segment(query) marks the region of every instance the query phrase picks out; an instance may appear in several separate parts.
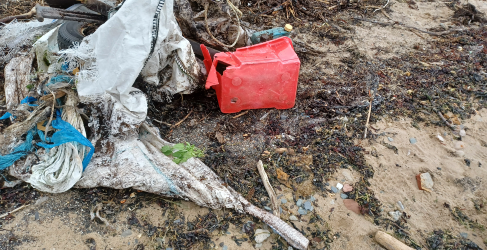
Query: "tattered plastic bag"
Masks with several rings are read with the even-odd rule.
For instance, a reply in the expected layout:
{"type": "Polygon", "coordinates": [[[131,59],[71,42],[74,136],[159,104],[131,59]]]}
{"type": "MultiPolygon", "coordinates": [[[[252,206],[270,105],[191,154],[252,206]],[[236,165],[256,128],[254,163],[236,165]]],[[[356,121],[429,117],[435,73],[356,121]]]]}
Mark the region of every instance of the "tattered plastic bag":
{"type": "Polygon", "coordinates": [[[173,14],[173,0],[127,0],[115,14],[92,34],[84,39],[78,47],[63,51],[71,68],[80,67],[77,86],[79,95],[82,102],[92,102],[107,92],[116,97],[132,112],[147,113],[147,103],[133,103],[130,96],[131,87],[141,72],[147,82],[156,85],[162,85],[161,91],[172,95],[178,93],[188,93],[196,87],[194,79],[198,79],[199,66],[196,61],[189,42],[183,38],[173,14]],[[159,72],[164,70],[164,79],[159,79],[159,72]]]}

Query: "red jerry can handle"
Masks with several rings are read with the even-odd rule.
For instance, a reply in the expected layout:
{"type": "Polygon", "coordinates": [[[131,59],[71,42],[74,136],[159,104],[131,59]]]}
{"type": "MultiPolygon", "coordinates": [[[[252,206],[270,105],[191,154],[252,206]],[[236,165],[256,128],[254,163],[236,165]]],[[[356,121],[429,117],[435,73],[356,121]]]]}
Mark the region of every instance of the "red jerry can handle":
{"type": "Polygon", "coordinates": [[[219,84],[217,73],[215,67],[212,67],[213,62],[211,58],[211,56],[208,50],[205,45],[201,44],[200,47],[202,51],[204,57],[203,61],[208,74],[208,77],[206,81],[205,87],[206,89],[210,89],[211,87],[219,84]]]}

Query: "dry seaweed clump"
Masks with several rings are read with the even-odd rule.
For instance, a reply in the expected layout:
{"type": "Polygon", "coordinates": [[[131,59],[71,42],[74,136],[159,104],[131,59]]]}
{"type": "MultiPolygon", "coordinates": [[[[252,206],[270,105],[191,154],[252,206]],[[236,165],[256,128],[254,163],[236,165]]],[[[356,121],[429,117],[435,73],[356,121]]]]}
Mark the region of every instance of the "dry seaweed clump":
{"type": "Polygon", "coordinates": [[[461,237],[453,236],[449,231],[437,230],[427,239],[428,249],[435,250],[462,250],[466,249],[471,250],[482,250],[479,246],[473,242],[467,239],[461,237]]]}

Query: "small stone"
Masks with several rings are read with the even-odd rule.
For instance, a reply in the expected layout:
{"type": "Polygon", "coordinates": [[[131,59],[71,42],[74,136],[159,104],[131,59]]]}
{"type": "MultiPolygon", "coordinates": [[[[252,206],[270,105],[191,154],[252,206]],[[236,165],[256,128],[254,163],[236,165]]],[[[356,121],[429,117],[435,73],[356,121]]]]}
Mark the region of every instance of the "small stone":
{"type": "Polygon", "coordinates": [[[414,138],[410,138],[409,140],[411,144],[414,144],[418,141],[414,138]]]}
{"type": "Polygon", "coordinates": [[[455,155],[458,157],[464,157],[465,156],[465,152],[461,150],[457,150],[456,152],[455,150],[455,155]]]}
{"type": "Polygon", "coordinates": [[[315,201],[317,199],[313,196],[311,196],[310,199],[311,202],[315,201]]]}
{"type": "Polygon", "coordinates": [[[335,204],[335,201],[333,200],[331,200],[330,204],[333,205],[335,204]]]}
{"type": "Polygon", "coordinates": [[[39,218],[39,212],[37,211],[35,211],[35,220],[37,220],[38,222],[39,218]]]}
{"type": "Polygon", "coordinates": [[[467,136],[466,135],[466,131],[462,129],[461,131],[460,129],[460,133],[459,133],[461,137],[467,136]]]}
{"type": "Polygon", "coordinates": [[[441,171],[442,170],[441,167],[437,167],[437,169],[441,171]]]}
{"type": "Polygon", "coordinates": [[[353,187],[351,185],[347,184],[346,183],[343,187],[342,191],[345,192],[349,192],[353,191],[353,187]]]}
{"type": "Polygon", "coordinates": [[[298,213],[302,215],[306,215],[307,213],[307,211],[305,209],[301,208],[299,208],[298,211],[298,213]]]}
{"type": "Polygon", "coordinates": [[[289,217],[289,220],[294,221],[298,221],[298,218],[296,216],[292,215],[289,217]]]}
{"type": "Polygon", "coordinates": [[[393,219],[395,221],[399,220],[402,214],[402,212],[398,211],[392,211],[390,212],[389,213],[389,214],[393,219]]]}
{"type": "Polygon", "coordinates": [[[421,190],[427,190],[431,191],[431,190],[433,187],[434,183],[430,174],[428,173],[421,173],[423,174],[418,174],[416,177],[418,184],[418,188],[421,190]]]}
{"type": "Polygon", "coordinates": [[[405,209],[401,201],[398,201],[397,203],[400,209],[403,210],[405,209]]]}
{"type": "Polygon", "coordinates": [[[258,229],[255,232],[255,241],[257,244],[261,243],[267,239],[269,236],[270,238],[270,232],[268,230],[258,229]]]}
{"type": "Polygon", "coordinates": [[[180,221],[182,220],[178,219],[173,222],[176,224],[182,222],[180,221]]]}
{"type": "Polygon", "coordinates": [[[312,202],[307,201],[304,203],[304,207],[306,210],[310,210],[312,206],[311,203],[312,202]]]}
{"type": "Polygon", "coordinates": [[[283,194],[279,194],[277,197],[277,199],[279,199],[284,196],[283,194]]]}
{"type": "Polygon", "coordinates": [[[339,183],[337,183],[336,188],[337,186],[338,190],[341,190],[343,188],[343,184],[339,183]]]}
{"type": "Polygon", "coordinates": [[[351,199],[347,199],[343,200],[343,203],[346,208],[360,215],[361,214],[360,209],[360,205],[355,200],[351,199]]]}
{"type": "Polygon", "coordinates": [[[468,167],[470,167],[471,161],[468,159],[464,159],[465,162],[468,167]]]}
{"type": "Polygon", "coordinates": [[[269,207],[267,206],[264,206],[264,209],[269,211],[273,210],[269,207]]]}
{"type": "Polygon", "coordinates": [[[45,197],[40,197],[37,201],[36,199],[35,205],[37,206],[41,205],[49,199],[49,197],[43,196],[45,197]]]}
{"type": "Polygon", "coordinates": [[[121,237],[126,237],[131,235],[132,233],[133,232],[129,229],[125,231],[121,234],[121,237]]]}
{"type": "Polygon", "coordinates": [[[391,142],[393,142],[393,138],[389,137],[386,138],[391,142]]]}
{"type": "Polygon", "coordinates": [[[336,187],[332,186],[331,189],[332,192],[334,193],[338,193],[338,189],[336,187]]]}
{"type": "Polygon", "coordinates": [[[287,199],[283,198],[282,200],[281,198],[281,203],[284,204],[288,203],[287,202],[287,199]]]}
{"type": "Polygon", "coordinates": [[[282,207],[279,207],[279,211],[282,215],[283,211],[282,207]]]}
{"type": "Polygon", "coordinates": [[[462,232],[461,234],[460,232],[461,237],[466,238],[464,239],[468,238],[468,233],[466,233],[462,232]]]}
{"type": "Polygon", "coordinates": [[[223,250],[227,250],[228,248],[228,246],[224,245],[222,249],[223,250]]]}
{"type": "Polygon", "coordinates": [[[302,199],[298,199],[298,201],[296,203],[297,206],[300,207],[301,207],[302,203],[303,205],[303,200],[302,199]]]}
{"type": "Polygon", "coordinates": [[[282,154],[285,152],[287,152],[287,149],[285,148],[279,148],[275,150],[275,153],[282,154]]]}
{"type": "Polygon", "coordinates": [[[340,197],[343,199],[347,199],[348,197],[349,196],[343,193],[339,195],[341,196],[340,197]]]}
{"type": "Polygon", "coordinates": [[[167,248],[165,249],[167,250],[172,250],[174,249],[169,247],[167,248]]]}
{"type": "Polygon", "coordinates": [[[218,245],[221,247],[225,246],[224,245],[224,242],[222,242],[218,245]]]}
{"type": "Polygon", "coordinates": [[[325,183],[325,186],[329,186],[330,185],[327,181],[327,183],[325,183]]]}

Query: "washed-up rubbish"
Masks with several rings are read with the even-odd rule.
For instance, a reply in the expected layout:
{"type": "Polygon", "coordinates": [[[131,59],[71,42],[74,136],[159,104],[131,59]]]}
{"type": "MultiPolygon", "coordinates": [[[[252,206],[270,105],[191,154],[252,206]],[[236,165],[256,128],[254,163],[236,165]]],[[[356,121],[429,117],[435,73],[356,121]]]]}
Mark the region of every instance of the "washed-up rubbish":
{"type": "Polygon", "coordinates": [[[271,41],[244,48],[239,48],[236,52],[230,53],[217,53],[212,60],[205,46],[202,44],[202,50],[205,56],[204,62],[208,72],[208,77],[206,83],[206,89],[213,88],[216,92],[220,108],[223,113],[234,113],[246,109],[274,108],[281,109],[288,109],[294,107],[295,101],[300,64],[299,59],[294,51],[290,38],[286,37],[282,37],[271,41]]]}
{"type": "Polygon", "coordinates": [[[34,56],[31,52],[28,54],[19,56],[12,59],[6,66],[4,71],[5,81],[4,85],[6,104],[7,110],[10,111],[21,102],[20,101],[27,97],[30,91],[28,87],[29,85],[32,86],[31,73],[32,64],[34,56]]]}
{"type": "Polygon", "coordinates": [[[98,14],[81,12],[82,11],[74,11],[43,6],[38,4],[35,6],[36,12],[36,17],[39,22],[43,22],[45,18],[54,19],[59,19],[76,21],[91,22],[97,22],[102,23],[106,21],[106,17],[102,15],[98,14]]]}
{"type": "Polygon", "coordinates": [[[425,172],[427,173],[423,173],[416,175],[416,178],[418,186],[419,189],[431,192],[431,191],[433,187],[434,183],[430,174],[431,173],[425,172]]]}
{"type": "Polygon", "coordinates": [[[293,28],[291,24],[287,24],[283,27],[280,27],[266,30],[253,33],[251,37],[252,44],[256,44],[268,41],[279,38],[279,37],[288,36],[290,35],[293,28]]]}
{"type": "Polygon", "coordinates": [[[147,109],[147,103],[134,98],[132,93],[140,91],[131,87],[140,73],[146,82],[155,86],[156,90],[151,92],[151,98],[155,101],[163,101],[177,93],[189,94],[196,88],[200,73],[198,64],[191,49],[190,43],[183,37],[173,14],[173,1],[126,0],[118,11],[92,34],[84,38],[78,47],[61,51],[70,70],[79,67],[80,71],[77,75],[77,89],[81,102],[94,102],[106,93],[111,94],[130,110],[145,116],[147,109]]]}

